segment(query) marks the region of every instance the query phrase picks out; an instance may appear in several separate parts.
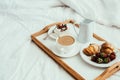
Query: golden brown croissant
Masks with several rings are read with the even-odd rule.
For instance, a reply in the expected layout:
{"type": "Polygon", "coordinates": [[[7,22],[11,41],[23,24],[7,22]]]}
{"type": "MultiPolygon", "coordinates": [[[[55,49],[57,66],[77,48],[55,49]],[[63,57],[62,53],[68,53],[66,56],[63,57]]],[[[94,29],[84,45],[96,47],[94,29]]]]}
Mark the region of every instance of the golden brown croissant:
{"type": "Polygon", "coordinates": [[[87,54],[85,55],[89,56],[99,53],[100,48],[99,47],[97,44],[90,44],[88,47],[83,50],[84,54],[87,54]]]}
{"type": "Polygon", "coordinates": [[[102,44],[101,47],[101,48],[105,49],[106,48],[110,48],[108,49],[114,50],[114,49],[113,45],[107,42],[106,42],[102,44]]]}
{"type": "Polygon", "coordinates": [[[110,43],[106,42],[101,45],[101,50],[99,51],[109,54],[113,52],[114,48],[110,43]]]}

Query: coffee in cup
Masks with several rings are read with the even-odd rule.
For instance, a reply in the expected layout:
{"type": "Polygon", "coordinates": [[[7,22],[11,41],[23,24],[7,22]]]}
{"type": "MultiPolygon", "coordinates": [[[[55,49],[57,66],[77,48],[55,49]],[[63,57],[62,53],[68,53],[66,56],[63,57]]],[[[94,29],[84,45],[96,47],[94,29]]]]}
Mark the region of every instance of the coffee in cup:
{"type": "Polygon", "coordinates": [[[71,36],[66,35],[68,36],[63,36],[58,38],[58,43],[62,45],[67,46],[72,45],[75,41],[75,39],[71,36]]]}
{"type": "Polygon", "coordinates": [[[75,42],[75,40],[74,36],[70,35],[60,35],[56,40],[57,49],[61,52],[59,53],[66,53],[74,48],[76,40],[75,42]]]}

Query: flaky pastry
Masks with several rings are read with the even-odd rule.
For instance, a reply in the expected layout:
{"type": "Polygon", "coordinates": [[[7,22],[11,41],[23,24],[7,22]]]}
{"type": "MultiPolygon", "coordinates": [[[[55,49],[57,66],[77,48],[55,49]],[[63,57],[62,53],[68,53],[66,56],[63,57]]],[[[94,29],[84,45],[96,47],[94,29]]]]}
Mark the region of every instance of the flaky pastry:
{"type": "Polygon", "coordinates": [[[99,45],[95,44],[90,44],[88,47],[83,50],[84,53],[88,56],[89,56],[99,53],[99,49],[100,51],[99,45]]]}

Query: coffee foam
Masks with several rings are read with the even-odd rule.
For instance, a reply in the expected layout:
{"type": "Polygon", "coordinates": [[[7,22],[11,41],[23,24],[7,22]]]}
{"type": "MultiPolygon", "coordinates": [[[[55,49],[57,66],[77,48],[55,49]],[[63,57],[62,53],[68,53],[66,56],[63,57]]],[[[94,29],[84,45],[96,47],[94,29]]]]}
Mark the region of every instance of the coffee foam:
{"type": "Polygon", "coordinates": [[[71,45],[75,42],[75,40],[72,36],[66,35],[64,36],[59,37],[57,41],[58,41],[59,44],[64,45],[66,46],[71,45]]]}

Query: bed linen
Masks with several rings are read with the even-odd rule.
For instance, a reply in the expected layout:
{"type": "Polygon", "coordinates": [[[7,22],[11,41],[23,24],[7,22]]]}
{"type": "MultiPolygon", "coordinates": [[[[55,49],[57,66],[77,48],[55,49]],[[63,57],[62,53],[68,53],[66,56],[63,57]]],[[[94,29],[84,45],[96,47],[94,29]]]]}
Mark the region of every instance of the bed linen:
{"type": "Polygon", "coordinates": [[[113,0],[115,1],[111,0],[90,0],[92,1],[86,0],[61,0],[61,2],[62,2],[73,9],[74,10],[83,17],[89,19],[94,20],[92,21],[96,22],[109,26],[115,26],[120,27],[120,20],[119,22],[120,18],[120,14],[119,16],[120,10],[120,4],[119,6],[120,1],[118,0],[113,0]]]}
{"type": "MultiPolygon", "coordinates": [[[[50,58],[32,42],[30,36],[37,31],[41,30],[45,25],[58,21],[63,21],[70,18],[75,20],[79,22],[83,21],[84,19],[76,10],[65,2],[60,0],[0,0],[0,80],[75,80],[58,65],[50,58]]],[[[98,25],[100,24],[95,24],[96,26],[94,30],[96,34],[98,34],[107,40],[108,40],[113,43],[117,46],[120,47],[120,39],[119,35],[120,33],[119,29],[104,26],[98,25]],[[107,29],[108,30],[110,31],[106,33],[107,29]],[[113,35],[112,37],[110,36],[113,35]]],[[[120,73],[118,72],[117,74],[109,78],[109,80],[117,80],[119,79],[120,73]]],[[[84,0],[79,0],[82,1],[84,0]]]]}

